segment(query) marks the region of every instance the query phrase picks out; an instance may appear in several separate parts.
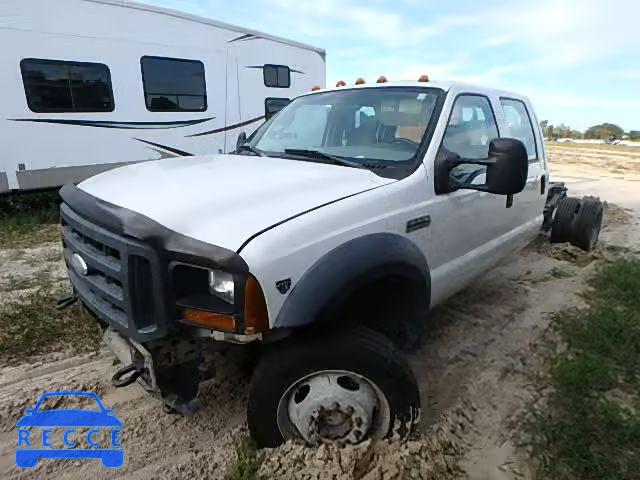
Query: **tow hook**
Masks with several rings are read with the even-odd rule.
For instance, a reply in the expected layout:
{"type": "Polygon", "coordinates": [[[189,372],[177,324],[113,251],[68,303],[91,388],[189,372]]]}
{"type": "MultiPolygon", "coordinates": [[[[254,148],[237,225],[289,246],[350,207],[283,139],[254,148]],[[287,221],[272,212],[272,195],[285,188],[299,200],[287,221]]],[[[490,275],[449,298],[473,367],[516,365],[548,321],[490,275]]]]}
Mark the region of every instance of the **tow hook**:
{"type": "Polygon", "coordinates": [[[75,295],[71,295],[60,299],[56,302],[56,308],[57,310],[61,310],[65,309],[74,304],[78,301],[78,299],[75,295]]]}
{"type": "Polygon", "coordinates": [[[118,370],[114,375],[111,380],[112,385],[117,388],[125,387],[132,384],[138,379],[145,370],[143,361],[136,361],[118,370]]]}

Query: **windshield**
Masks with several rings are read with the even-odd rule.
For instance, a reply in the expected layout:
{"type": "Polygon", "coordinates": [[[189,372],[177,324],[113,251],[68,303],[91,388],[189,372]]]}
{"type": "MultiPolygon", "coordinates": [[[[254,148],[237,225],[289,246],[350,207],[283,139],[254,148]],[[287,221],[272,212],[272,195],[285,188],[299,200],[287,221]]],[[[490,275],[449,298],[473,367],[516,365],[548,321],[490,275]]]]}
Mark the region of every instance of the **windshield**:
{"type": "Polygon", "coordinates": [[[305,150],[333,156],[360,163],[375,161],[391,164],[403,164],[414,159],[434,112],[436,101],[443,92],[438,89],[419,87],[389,87],[332,91],[299,97],[272,118],[260,128],[249,142],[252,147],[266,154],[287,155],[305,150]]]}

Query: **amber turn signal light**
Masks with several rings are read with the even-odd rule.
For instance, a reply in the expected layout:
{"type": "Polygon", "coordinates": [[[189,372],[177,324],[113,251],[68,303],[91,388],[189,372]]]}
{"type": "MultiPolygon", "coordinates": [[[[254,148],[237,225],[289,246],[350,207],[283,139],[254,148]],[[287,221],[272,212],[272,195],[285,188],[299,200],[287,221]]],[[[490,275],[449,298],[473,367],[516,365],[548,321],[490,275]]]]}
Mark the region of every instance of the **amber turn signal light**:
{"type": "Polygon", "coordinates": [[[336,87],[342,87],[346,86],[346,82],[342,80],[340,80],[336,83],[336,87]]]}
{"type": "Polygon", "coordinates": [[[313,86],[311,90],[312,91],[316,91],[321,90],[321,87],[316,85],[317,86],[313,86]]]}
{"type": "Polygon", "coordinates": [[[359,78],[355,81],[355,85],[361,85],[366,83],[364,79],[363,78],[359,78]]]}
{"type": "Polygon", "coordinates": [[[252,275],[247,280],[245,294],[245,305],[244,314],[245,334],[250,335],[262,332],[269,329],[269,322],[266,302],[263,291],[258,282],[252,275]]]}
{"type": "Polygon", "coordinates": [[[427,75],[421,75],[418,80],[418,82],[429,82],[429,76],[427,75]]]}
{"type": "Polygon", "coordinates": [[[194,324],[217,330],[234,331],[236,327],[235,319],[232,315],[218,314],[194,309],[186,308],[183,313],[184,319],[194,324]]]}
{"type": "Polygon", "coordinates": [[[381,76],[377,79],[376,83],[386,83],[388,81],[386,77],[382,75],[383,76],[381,76]]]}

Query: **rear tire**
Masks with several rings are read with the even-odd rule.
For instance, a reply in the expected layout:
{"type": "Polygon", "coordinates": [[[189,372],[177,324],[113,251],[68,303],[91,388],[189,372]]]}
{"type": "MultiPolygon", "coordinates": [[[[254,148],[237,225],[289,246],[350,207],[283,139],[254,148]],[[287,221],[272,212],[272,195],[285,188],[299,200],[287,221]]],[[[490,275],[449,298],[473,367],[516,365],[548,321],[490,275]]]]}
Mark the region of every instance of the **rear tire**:
{"type": "Polygon", "coordinates": [[[352,328],[331,333],[315,332],[294,339],[284,346],[278,345],[264,355],[254,373],[250,387],[247,410],[248,425],[252,437],[260,447],[275,447],[286,440],[302,439],[310,443],[334,443],[338,445],[358,443],[369,438],[383,438],[396,434],[406,438],[419,419],[420,403],[418,388],[413,373],[398,349],[385,336],[365,328],[352,328]]]}
{"type": "Polygon", "coordinates": [[[565,197],[559,201],[552,223],[550,239],[551,243],[561,243],[570,242],[573,240],[574,222],[581,207],[581,203],[579,199],[572,197],[565,197]]]}
{"type": "Polygon", "coordinates": [[[597,244],[602,224],[604,208],[602,203],[598,198],[592,197],[585,197],[582,201],[582,205],[576,217],[573,228],[573,235],[572,244],[577,247],[588,252],[593,250],[597,244]]]}

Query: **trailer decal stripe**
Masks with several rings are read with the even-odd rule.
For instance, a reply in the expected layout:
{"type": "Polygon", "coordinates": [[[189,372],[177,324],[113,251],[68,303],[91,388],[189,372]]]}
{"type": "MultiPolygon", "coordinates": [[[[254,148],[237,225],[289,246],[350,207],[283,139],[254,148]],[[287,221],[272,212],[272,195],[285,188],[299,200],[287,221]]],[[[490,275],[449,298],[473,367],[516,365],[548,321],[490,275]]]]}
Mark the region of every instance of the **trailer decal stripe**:
{"type": "Polygon", "coordinates": [[[183,151],[176,148],[167,146],[149,141],[138,138],[134,139],[143,143],[167,150],[167,151],[175,154],[181,156],[193,156],[193,154],[188,152],[183,151]]]}
{"type": "Polygon", "coordinates": [[[228,41],[225,43],[232,43],[237,41],[246,40],[250,39],[255,36],[251,34],[247,34],[243,35],[228,41]]]}
{"type": "Polygon", "coordinates": [[[265,116],[260,116],[243,122],[216,129],[195,134],[189,135],[186,137],[195,137],[225,132],[251,124],[265,119],[265,116]]]}
{"type": "MultiPolygon", "coordinates": [[[[248,66],[245,66],[245,68],[258,69],[264,69],[264,65],[252,65],[248,66]]],[[[290,68],[289,69],[290,73],[291,72],[303,74],[307,74],[304,72],[296,69],[290,68]]]]}
{"type": "Polygon", "coordinates": [[[178,121],[164,122],[118,122],[91,120],[48,119],[8,119],[12,121],[22,122],[47,123],[69,125],[105,128],[132,129],[165,129],[176,128],[200,124],[216,118],[217,117],[209,117],[207,118],[178,121]]]}

